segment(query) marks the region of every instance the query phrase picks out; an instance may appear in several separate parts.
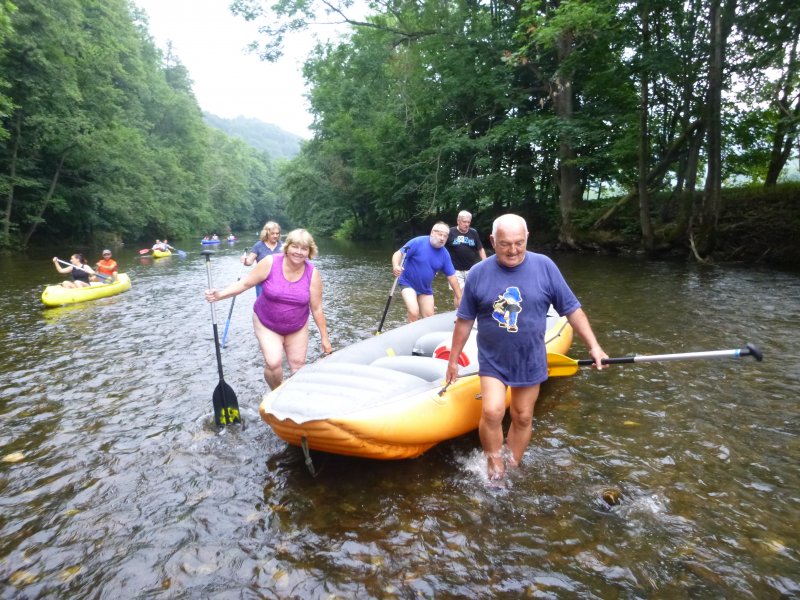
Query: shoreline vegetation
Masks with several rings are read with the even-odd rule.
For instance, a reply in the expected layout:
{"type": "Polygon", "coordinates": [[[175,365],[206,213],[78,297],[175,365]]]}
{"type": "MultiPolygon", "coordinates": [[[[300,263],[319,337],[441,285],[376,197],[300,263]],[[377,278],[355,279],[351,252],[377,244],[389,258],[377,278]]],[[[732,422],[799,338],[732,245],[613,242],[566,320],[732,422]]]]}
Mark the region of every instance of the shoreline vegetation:
{"type": "MultiPolygon", "coordinates": [[[[800,264],[800,183],[790,182],[768,187],[752,186],[722,189],[722,208],[717,226],[716,249],[710,256],[700,259],[692,249],[689,222],[693,207],[703,199],[701,191],[693,195],[655,194],[651,199],[651,216],[655,242],[653,250],[647,253],[643,247],[639,221],[639,206],[635,197],[623,203],[621,197],[610,197],[600,200],[586,201],[576,208],[574,220],[575,247],[566,247],[558,241],[559,224],[554,216],[519,211],[528,221],[531,234],[529,249],[540,251],[552,250],[613,255],[647,255],[651,258],[718,264],[733,262],[795,267],[800,264]]],[[[67,245],[87,246],[135,244],[140,240],[124,240],[117,234],[102,231],[92,239],[64,241],[67,245]]],[[[497,215],[481,213],[474,224],[487,245],[492,221],[497,215]]],[[[420,224],[421,229],[410,234],[424,234],[427,220],[420,224]]],[[[404,229],[398,239],[407,237],[410,233],[404,229]]]]}
{"type": "Polygon", "coordinates": [[[647,253],[643,247],[636,197],[617,208],[610,217],[605,217],[613,206],[619,205],[621,198],[617,197],[583,203],[574,213],[576,249],[565,248],[557,239],[558,230],[557,226],[546,232],[532,232],[533,245],[555,249],[612,254],[647,254],[653,258],[664,258],[709,263],[723,263],[734,262],[788,266],[800,266],[800,183],[790,182],[768,187],[751,186],[722,189],[722,207],[716,229],[716,248],[710,256],[701,258],[693,251],[690,224],[691,209],[702,202],[702,192],[678,196],[667,193],[654,194],[651,198],[651,216],[655,242],[653,250],[647,253]]]}

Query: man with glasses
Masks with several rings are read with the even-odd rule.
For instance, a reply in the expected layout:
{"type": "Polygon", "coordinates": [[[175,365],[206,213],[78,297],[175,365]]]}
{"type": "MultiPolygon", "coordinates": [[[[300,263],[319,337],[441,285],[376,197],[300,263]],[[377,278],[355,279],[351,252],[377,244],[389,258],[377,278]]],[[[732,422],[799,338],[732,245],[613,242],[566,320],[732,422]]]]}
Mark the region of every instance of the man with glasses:
{"type": "Polygon", "coordinates": [[[454,303],[457,308],[461,298],[461,288],[455,276],[455,271],[450,257],[444,246],[450,230],[449,226],[443,222],[437,222],[433,227],[429,236],[419,236],[412,239],[392,255],[392,265],[394,276],[399,277],[398,282],[402,297],[406,305],[408,323],[434,314],[434,299],[431,285],[436,274],[440,271],[446,276],[454,295],[454,303]]]}

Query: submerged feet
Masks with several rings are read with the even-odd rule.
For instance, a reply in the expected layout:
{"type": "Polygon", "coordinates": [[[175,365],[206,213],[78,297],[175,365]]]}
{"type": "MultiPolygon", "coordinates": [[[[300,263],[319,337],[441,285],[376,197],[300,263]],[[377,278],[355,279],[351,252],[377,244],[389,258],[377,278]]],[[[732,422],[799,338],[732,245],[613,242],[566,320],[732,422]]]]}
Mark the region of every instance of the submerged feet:
{"type": "Polygon", "coordinates": [[[487,461],[487,475],[490,482],[501,482],[505,476],[505,465],[501,451],[497,453],[486,453],[487,461]]]}
{"type": "Polygon", "coordinates": [[[486,453],[487,461],[487,475],[490,484],[494,486],[502,486],[507,472],[516,470],[518,466],[518,462],[514,459],[512,451],[504,444],[500,451],[495,453],[486,453]]]}

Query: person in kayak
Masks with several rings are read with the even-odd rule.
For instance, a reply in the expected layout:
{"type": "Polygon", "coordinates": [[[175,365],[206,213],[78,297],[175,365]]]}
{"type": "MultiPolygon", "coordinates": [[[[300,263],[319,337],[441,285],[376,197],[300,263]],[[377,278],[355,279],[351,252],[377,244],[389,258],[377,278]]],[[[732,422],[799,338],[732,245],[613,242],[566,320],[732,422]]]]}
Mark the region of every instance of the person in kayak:
{"type": "Polygon", "coordinates": [[[525,220],[518,215],[506,214],[495,219],[490,239],[495,255],[475,265],[467,278],[452,337],[446,380],[450,384],[458,378],[458,358],[471,332],[473,323],[477,319],[478,358],[482,400],[482,412],[479,425],[479,434],[487,462],[487,472],[490,480],[502,480],[506,469],[519,464],[531,438],[533,413],[541,383],[549,377],[544,336],[548,309],[552,305],[559,314],[566,316],[574,331],[581,337],[598,369],[602,369],[601,360],[607,357],[597,340],[579,301],[567,284],[558,268],[550,258],[526,250],[528,232],[525,220]],[[511,422],[505,446],[502,424],[506,409],[505,401],[507,388],[511,391],[511,422]]]}
{"type": "Polygon", "coordinates": [[[62,274],[70,274],[73,279],[62,282],[62,286],[68,288],[77,288],[90,286],[90,277],[96,273],[87,265],[83,254],[77,253],[70,257],[70,265],[65,267],[60,266],[58,257],[53,257],[53,262],[58,272],[62,274]]]}
{"type": "MultiPolygon", "coordinates": [[[[118,272],[118,264],[112,257],[111,249],[104,249],[102,252],[102,258],[96,264],[95,268],[97,273],[110,277],[112,279],[103,279],[104,281],[109,282],[116,280],[118,272]]],[[[95,277],[91,279],[96,282],[99,278],[95,277]]]]}
{"type": "Polygon", "coordinates": [[[312,315],[320,334],[323,353],[328,354],[332,351],[322,304],[323,284],[318,271],[309,260],[316,256],[318,249],[311,234],[303,229],[295,229],[287,235],[281,252],[265,257],[245,276],[221,290],[210,289],[205,292],[206,301],[215,302],[228,297],[235,296],[258,284],[262,284],[262,293],[254,304],[253,321],[254,331],[265,362],[264,377],[270,389],[275,390],[283,380],[283,358],[285,354],[291,373],[295,372],[305,364],[308,347],[308,316],[312,315]]]}

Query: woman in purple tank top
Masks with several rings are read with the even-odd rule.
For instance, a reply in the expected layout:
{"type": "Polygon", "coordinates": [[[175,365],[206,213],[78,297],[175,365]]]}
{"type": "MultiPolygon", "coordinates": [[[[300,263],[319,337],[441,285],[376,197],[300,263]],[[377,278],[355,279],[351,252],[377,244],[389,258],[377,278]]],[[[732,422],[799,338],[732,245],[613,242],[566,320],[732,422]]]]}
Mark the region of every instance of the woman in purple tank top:
{"type": "Polygon", "coordinates": [[[318,249],[310,233],[303,229],[296,229],[287,235],[281,252],[269,256],[258,262],[255,268],[243,278],[221,290],[212,289],[206,291],[205,296],[210,303],[239,294],[257,284],[261,284],[262,290],[254,305],[253,322],[255,334],[265,361],[264,376],[269,388],[274,389],[281,384],[283,377],[283,358],[284,352],[292,374],[305,364],[308,346],[308,315],[312,315],[320,333],[323,353],[332,352],[322,305],[322,281],[317,270],[309,260],[316,256],[318,249]]]}

